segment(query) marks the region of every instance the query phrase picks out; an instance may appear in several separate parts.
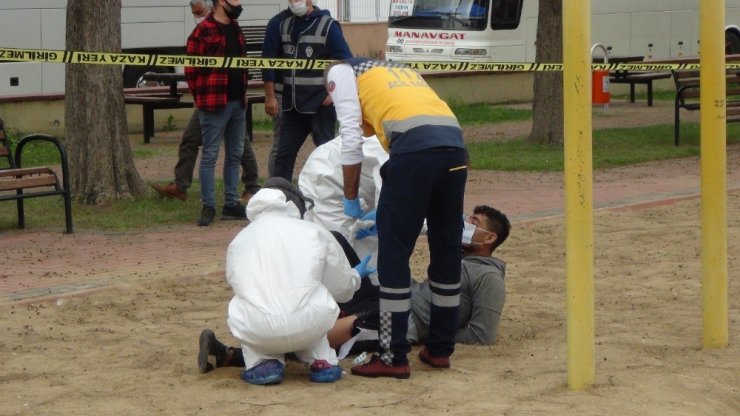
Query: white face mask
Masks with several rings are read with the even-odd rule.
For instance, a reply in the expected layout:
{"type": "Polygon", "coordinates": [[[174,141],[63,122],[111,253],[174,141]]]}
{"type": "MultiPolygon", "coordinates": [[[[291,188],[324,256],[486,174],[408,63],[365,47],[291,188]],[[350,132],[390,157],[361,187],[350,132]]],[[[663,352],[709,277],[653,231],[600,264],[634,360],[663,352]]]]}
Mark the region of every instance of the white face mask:
{"type": "Polygon", "coordinates": [[[292,3],[292,1],[289,5],[289,6],[290,11],[296,16],[301,17],[307,14],[308,8],[306,1],[307,0],[303,0],[303,1],[292,3]]]}
{"type": "Polygon", "coordinates": [[[472,239],[476,229],[476,225],[466,221],[462,224],[464,225],[462,235],[462,243],[463,245],[467,245],[472,244],[472,239]]]}
{"type": "Polygon", "coordinates": [[[205,20],[205,16],[201,17],[194,17],[195,24],[197,25],[201,23],[201,22],[205,20]]]}

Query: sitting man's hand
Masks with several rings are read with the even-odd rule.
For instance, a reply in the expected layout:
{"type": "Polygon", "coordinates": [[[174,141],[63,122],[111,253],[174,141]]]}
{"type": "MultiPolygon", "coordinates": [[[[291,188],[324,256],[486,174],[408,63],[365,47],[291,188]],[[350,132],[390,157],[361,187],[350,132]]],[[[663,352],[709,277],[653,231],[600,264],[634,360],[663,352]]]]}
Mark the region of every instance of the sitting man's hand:
{"type": "Polygon", "coordinates": [[[344,214],[352,218],[360,218],[362,215],[362,211],[360,205],[359,197],[354,199],[348,199],[345,197],[343,197],[344,214]]]}
{"type": "Polygon", "coordinates": [[[372,256],[373,255],[369,254],[363,258],[358,265],[353,268],[357,271],[361,278],[365,278],[371,274],[376,272],[378,270],[375,268],[367,266],[372,256]]]}
{"type": "Polygon", "coordinates": [[[374,236],[377,235],[376,216],[376,210],[371,210],[361,218],[361,221],[372,221],[373,225],[367,228],[361,229],[357,231],[356,235],[356,239],[360,240],[370,236],[374,236]]]}

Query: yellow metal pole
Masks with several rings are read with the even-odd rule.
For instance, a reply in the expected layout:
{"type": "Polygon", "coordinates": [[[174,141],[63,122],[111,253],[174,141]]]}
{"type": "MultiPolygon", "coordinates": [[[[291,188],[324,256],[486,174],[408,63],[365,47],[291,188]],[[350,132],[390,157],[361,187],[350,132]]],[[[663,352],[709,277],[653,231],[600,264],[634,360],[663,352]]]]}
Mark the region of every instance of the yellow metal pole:
{"type": "Polygon", "coordinates": [[[725,0],[702,0],[700,4],[700,87],[701,184],[702,258],[703,348],[721,348],[726,346],[728,342],[727,214],[726,207],[726,101],[724,32],[725,10],[725,0]]]}
{"type": "Polygon", "coordinates": [[[594,365],[593,223],[592,142],[591,71],[590,41],[591,25],[591,0],[563,0],[564,128],[565,183],[566,259],[567,337],[568,386],[573,389],[580,389],[594,383],[595,376],[594,365]]]}

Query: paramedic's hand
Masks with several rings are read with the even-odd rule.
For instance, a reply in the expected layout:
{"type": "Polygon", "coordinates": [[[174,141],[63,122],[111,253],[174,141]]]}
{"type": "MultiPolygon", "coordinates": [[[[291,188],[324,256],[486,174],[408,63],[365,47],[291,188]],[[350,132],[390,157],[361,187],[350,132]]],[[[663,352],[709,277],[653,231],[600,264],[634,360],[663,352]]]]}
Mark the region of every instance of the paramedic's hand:
{"type": "Polygon", "coordinates": [[[376,210],[371,210],[360,219],[363,221],[372,221],[373,225],[367,228],[358,230],[356,234],[356,240],[360,240],[370,236],[374,236],[377,235],[376,216],[376,210]]]}
{"type": "Polygon", "coordinates": [[[367,266],[372,256],[373,255],[369,254],[364,257],[358,265],[353,268],[357,271],[361,278],[365,278],[371,274],[376,272],[378,270],[375,268],[367,266]]]}
{"type": "Polygon", "coordinates": [[[352,218],[360,218],[362,215],[362,211],[360,205],[359,197],[351,200],[343,196],[344,214],[352,218]]]}

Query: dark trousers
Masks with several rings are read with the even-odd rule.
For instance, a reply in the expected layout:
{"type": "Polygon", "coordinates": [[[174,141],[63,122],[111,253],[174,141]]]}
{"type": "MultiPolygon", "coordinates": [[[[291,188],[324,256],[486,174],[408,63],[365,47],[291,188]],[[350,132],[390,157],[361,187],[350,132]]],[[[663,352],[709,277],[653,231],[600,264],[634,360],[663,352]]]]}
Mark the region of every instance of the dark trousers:
{"type": "Polygon", "coordinates": [[[383,183],[377,209],[377,224],[379,243],[378,266],[380,289],[380,344],[384,351],[381,356],[386,365],[406,365],[410,346],[406,338],[411,297],[409,260],[425,218],[427,222],[430,263],[428,270],[432,299],[429,334],[425,345],[433,356],[450,356],[454,350],[460,291],[461,243],[464,190],[467,174],[465,150],[460,148],[437,148],[412,153],[392,154],[382,169],[383,183]]]}
{"type": "Polygon", "coordinates": [[[273,175],[292,181],[294,167],[298,153],[309,133],[312,134],[314,144],[318,146],[335,138],[337,117],[334,106],[320,106],[316,114],[301,114],[294,109],[282,112],[282,116],[278,148],[274,164],[273,175]]]}
{"type": "MultiPolygon", "coordinates": [[[[179,191],[185,193],[192,184],[194,170],[199,150],[202,145],[202,133],[197,109],[192,115],[183,133],[178,151],[178,159],[175,169],[175,183],[179,191]]],[[[245,137],[244,149],[241,160],[242,172],[241,178],[245,186],[245,191],[252,193],[256,193],[260,188],[257,182],[258,178],[258,165],[252,147],[250,138],[245,137]]]]}

